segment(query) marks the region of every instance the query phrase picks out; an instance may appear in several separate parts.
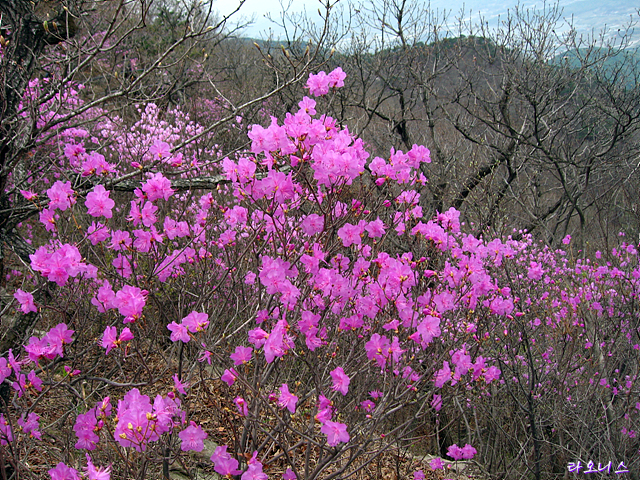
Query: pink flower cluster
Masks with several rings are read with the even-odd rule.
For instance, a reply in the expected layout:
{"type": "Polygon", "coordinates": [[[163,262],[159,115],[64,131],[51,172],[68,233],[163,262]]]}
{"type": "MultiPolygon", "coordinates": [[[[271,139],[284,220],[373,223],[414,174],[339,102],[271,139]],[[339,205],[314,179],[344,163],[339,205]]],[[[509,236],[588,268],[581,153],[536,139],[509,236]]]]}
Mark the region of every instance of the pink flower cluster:
{"type": "Polygon", "coordinates": [[[310,74],[306,86],[312,95],[317,96],[326,95],[331,88],[339,88],[344,86],[344,80],[346,77],[346,73],[339,67],[338,67],[328,74],[322,71],[317,74],[310,74]]]}
{"type": "Polygon", "coordinates": [[[77,247],[73,245],[63,244],[58,247],[59,248],[43,246],[37,249],[35,253],[30,255],[31,263],[33,270],[40,272],[42,276],[56,283],[60,286],[65,286],[69,278],[83,274],[90,278],[95,278],[97,274],[97,269],[93,266],[82,262],[82,257],[77,247]]]}
{"type": "MultiPolygon", "coordinates": [[[[121,211],[130,224],[112,229],[115,204],[104,186],[98,185],[86,196],[87,215],[106,219],[93,224],[77,243],[51,242],[32,255],[32,268],[50,281],[92,291],[91,302],[109,325],[116,309],[126,324],[142,318],[149,292],[132,285],[157,287],[156,279],[168,285],[154,298],[180,296],[180,305],[199,309],[197,295],[184,302],[185,284],[204,289],[213,299],[236,298],[243,308],[237,309],[238,330],[219,339],[245,344],[206,345],[209,315],[194,310],[181,320],[169,323],[164,333],[174,342],[203,341],[187,349],[204,362],[223,357],[228,363],[220,379],[231,387],[237,412],[249,428],[257,423],[265,405],[281,420],[286,434],[288,416],[303,415],[303,405],[317,397],[316,420],[329,448],[362,439],[358,422],[382,419],[392,403],[422,398],[436,413],[447,407],[447,389],[457,387],[489,395],[488,383],[509,381],[494,363],[497,357],[513,371],[530,361],[522,355],[511,359],[504,338],[517,342],[514,324],[533,333],[529,338],[544,346],[537,361],[551,372],[557,359],[554,335],[536,334],[561,325],[577,337],[590,355],[596,339],[584,337],[584,314],[599,320],[617,313],[613,307],[635,299],[640,287],[640,268],[633,267],[637,249],[624,243],[615,254],[620,260],[617,267],[559,260],[564,254],[532,248],[528,241],[486,240],[462,232],[461,213],[453,208],[426,219],[421,206],[421,186],[426,180],[420,169],[431,160],[428,149],[415,145],[406,153],[392,149],[388,157],[370,160],[362,142],[328,116],[316,117],[316,102],[306,96],[281,124],[273,117],[269,126],[250,127],[251,151],[217,161],[229,183],[196,199],[175,192],[165,172],[187,160],[185,179],[204,171],[197,163],[201,151],[188,160],[171,153],[179,138],[166,127],[166,139],[141,133],[143,124],[131,136],[122,132],[122,140],[139,141],[137,159],[128,162],[147,176],[135,191],[135,199],[121,211]],[[314,390],[289,375],[293,357],[315,369],[314,390]],[[86,248],[89,256],[103,248],[112,257],[99,268],[85,263],[78,248],[86,248]],[[385,245],[396,237],[412,246],[407,253],[391,253],[385,245]],[[351,197],[379,187],[388,198],[351,197]],[[427,379],[421,375],[426,364],[437,366],[427,379]],[[622,283],[631,285],[632,294],[625,298],[622,283]],[[357,393],[366,381],[370,395],[357,393]],[[374,178],[358,180],[368,169],[374,178]],[[571,282],[579,283],[574,292],[565,286],[571,282]]],[[[182,451],[203,451],[207,433],[194,422],[187,422],[174,393],[152,400],[134,388],[119,403],[114,437],[121,447],[145,451],[164,434],[178,431],[182,451]]],[[[41,338],[33,336],[25,347],[26,355],[20,362],[12,354],[0,359],[0,379],[10,378],[20,397],[42,390],[44,375],[37,369],[22,372],[20,367],[33,361],[46,371],[49,361],[62,356],[74,333],[62,323],[41,338]]],[[[50,207],[41,213],[44,225],[61,237],[68,234],[62,226],[78,197],[68,182],[57,181],[47,192],[50,207]]],[[[111,406],[107,400],[75,418],[76,448],[92,450],[98,446],[111,406]]],[[[230,453],[224,445],[211,456],[219,475],[241,475],[243,480],[267,478],[255,452],[244,472],[239,470],[242,452],[230,453]]],[[[111,173],[111,167],[76,142],[65,145],[65,156],[84,176],[111,173]]],[[[108,353],[144,336],[141,322],[121,329],[107,325],[99,343],[108,353]]],[[[312,95],[322,95],[344,84],[344,71],[311,75],[307,85],[312,95]]],[[[591,379],[595,389],[612,389],[613,396],[633,389],[612,374],[591,379]]],[[[39,419],[29,413],[15,420],[25,434],[39,438],[39,419]]],[[[14,295],[23,313],[38,312],[33,295],[20,289],[14,295]]],[[[451,445],[448,455],[455,460],[473,458],[474,447],[451,445]]],[[[10,422],[0,415],[0,443],[14,441],[10,422]]],[[[174,375],[173,389],[186,396],[190,376],[174,375]]],[[[74,470],[61,463],[51,476],[75,478],[74,470]]],[[[624,314],[618,323],[630,340],[636,336],[624,314]]],[[[109,476],[108,470],[95,469],[87,456],[88,476],[109,476]]],[[[147,106],[140,114],[157,118],[155,107],[147,106]]],[[[24,189],[23,197],[36,202],[40,197],[24,189]]],[[[613,347],[598,341],[596,348],[613,351],[613,347]]],[[[442,468],[442,460],[435,459],[432,468],[442,468]]],[[[126,355],[106,360],[127,361],[126,355]]],[[[296,478],[290,469],[284,478],[296,478]]]]}
{"type": "Polygon", "coordinates": [[[58,356],[64,357],[64,345],[70,344],[73,340],[74,331],[67,328],[67,324],[60,323],[43,336],[42,339],[34,336],[30,337],[29,342],[25,347],[29,360],[35,363],[39,362],[44,358],[48,360],[52,360],[58,356]]]}
{"type": "Polygon", "coordinates": [[[468,444],[463,447],[459,447],[455,444],[448,447],[447,455],[454,459],[454,460],[471,459],[475,456],[477,452],[475,448],[468,444]]]}
{"type": "Polygon", "coordinates": [[[139,451],[144,451],[148,443],[157,441],[162,434],[172,431],[174,427],[181,424],[184,420],[185,413],[179,409],[180,403],[178,399],[157,395],[152,406],[149,396],[140,394],[139,389],[133,388],[118,402],[117,415],[118,420],[113,434],[116,441],[123,447],[132,447],[139,451]]]}
{"type": "Polygon", "coordinates": [[[202,332],[209,325],[208,314],[193,311],[184,318],[180,324],[179,324],[174,321],[166,327],[172,332],[170,338],[174,342],[179,341],[179,340],[185,343],[189,342],[190,338],[189,333],[194,334],[198,332],[202,332]]]}
{"type": "Polygon", "coordinates": [[[94,450],[100,440],[99,434],[104,426],[104,421],[110,416],[112,408],[109,397],[99,402],[92,408],[85,413],[77,415],[74,427],[74,431],[78,440],[74,447],[77,449],[94,450]]]}
{"type": "Polygon", "coordinates": [[[130,323],[140,318],[146,303],[148,292],[137,287],[128,285],[123,286],[118,292],[114,292],[109,282],[104,280],[102,286],[98,288],[97,295],[92,298],[91,302],[99,311],[104,312],[110,309],[118,309],[119,313],[124,316],[123,323],[130,323]]]}

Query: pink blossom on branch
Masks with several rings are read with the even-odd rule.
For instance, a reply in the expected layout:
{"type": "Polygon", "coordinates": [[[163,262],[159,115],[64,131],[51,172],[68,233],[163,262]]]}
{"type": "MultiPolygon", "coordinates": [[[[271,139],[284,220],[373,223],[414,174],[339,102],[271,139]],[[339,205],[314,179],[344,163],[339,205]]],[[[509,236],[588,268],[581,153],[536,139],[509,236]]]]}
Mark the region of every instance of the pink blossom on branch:
{"type": "Polygon", "coordinates": [[[93,191],[87,194],[85,205],[88,209],[87,213],[92,216],[97,217],[103,216],[106,218],[112,218],[112,210],[116,203],[109,197],[109,193],[102,184],[94,187],[93,191]]]}
{"type": "Polygon", "coordinates": [[[241,480],[267,480],[268,476],[262,471],[263,467],[262,463],[257,460],[257,451],[254,451],[252,457],[247,461],[248,465],[247,471],[245,471],[241,477],[241,480]]]}
{"type": "Polygon", "coordinates": [[[171,332],[170,338],[172,342],[182,341],[184,343],[188,343],[192,337],[189,336],[189,332],[187,328],[183,323],[179,324],[175,322],[171,322],[167,327],[171,332]]]}
{"type": "Polygon", "coordinates": [[[251,361],[253,349],[252,347],[237,346],[234,353],[230,355],[231,360],[233,360],[235,366],[245,364],[251,361]]]}
{"type": "Polygon", "coordinates": [[[52,187],[46,192],[50,200],[49,207],[51,210],[58,209],[64,211],[68,209],[71,205],[75,204],[75,193],[71,187],[71,182],[68,181],[64,183],[60,181],[56,181],[52,187]]]}
{"type": "Polygon", "coordinates": [[[436,457],[430,461],[429,465],[432,470],[435,470],[444,469],[444,463],[440,457],[436,457]]]}
{"type": "Polygon", "coordinates": [[[126,285],[116,293],[113,303],[115,307],[119,310],[120,314],[126,317],[138,318],[142,315],[142,311],[146,303],[146,295],[149,293],[145,290],[142,290],[137,287],[126,285]]]}
{"type": "Polygon", "coordinates": [[[334,447],[338,445],[338,443],[345,443],[349,441],[350,437],[345,424],[341,423],[335,422],[328,420],[323,424],[321,428],[321,432],[327,436],[327,441],[328,445],[334,447]]]}
{"type": "Polygon", "coordinates": [[[240,415],[245,417],[249,415],[247,402],[243,398],[238,396],[234,399],[234,403],[236,406],[240,415]]]}
{"type": "Polygon", "coordinates": [[[237,475],[242,472],[238,469],[239,463],[236,459],[231,457],[231,456],[227,451],[227,446],[217,446],[211,457],[211,460],[214,464],[214,469],[219,475],[226,476],[237,475]]]}
{"type": "Polygon", "coordinates": [[[280,390],[281,392],[278,398],[278,405],[282,408],[287,408],[290,413],[294,414],[296,410],[296,405],[298,401],[298,397],[289,392],[288,385],[283,383],[280,390]]]}
{"type": "Polygon", "coordinates": [[[296,480],[297,478],[296,474],[290,469],[292,468],[287,468],[287,469],[283,475],[283,480],[296,480]]]}
{"type": "Polygon", "coordinates": [[[338,367],[329,373],[333,380],[333,385],[332,389],[339,392],[343,395],[347,394],[350,382],[350,378],[345,374],[342,367],[338,367]]]}
{"type": "Polygon", "coordinates": [[[80,476],[78,471],[72,468],[61,462],[57,464],[57,466],[49,470],[48,472],[50,476],[51,480],[80,480],[80,476]]]}
{"type": "Polygon", "coordinates": [[[177,374],[174,374],[172,378],[173,378],[174,384],[174,389],[183,395],[186,395],[186,389],[190,387],[188,383],[183,383],[179,378],[177,374]]]}
{"type": "Polygon", "coordinates": [[[23,291],[22,289],[18,289],[14,294],[14,298],[20,303],[22,312],[26,314],[30,312],[37,312],[37,308],[35,305],[33,296],[31,293],[23,291]]]}
{"type": "Polygon", "coordinates": [[[468,444],[463,447],[459,447],[455,444],[448,447],[447,455],[457,461],[464,459],[470,459],[474,457],[477,452],[475,448],[468,444]]]}
{"type": "Polygon", "coordinates": [[[159,171],[158,173],[154,174],[143,184],[142,189],[145,193],[149,201],[154,201],[162,198],[166,201],[173,195],[174,191],[171,186],[171,181],[164,177],[159,171]]]}
{"type": "Polygon", "coordinates": [[[339,237],[342,241],[344,246],[348,247],[352,245],[361,245],[362,241],[362,236],[364,232],[364,225],[360,224],[354,225],[347,223],[337,231],[339,237]]]}
{"type": "Polygon", "coordinates": [[[226,382],[228,386],[232,386],[235,382],[238,376],[237,372],[232,368],[230,369],[225,369],[220,379],[221,381],[226,382]]]}
{"type": "Polygon", "coordinates": [[[191,421],[190,426],[180,432],[178,435],[182,442],[181,447],[181,451],[196,451],[201,452],[204,448],[204,440],[208,437],[207,433],[203,431],[202,427],[191,421]]]}
{"type": "Polygon", "coordinates": [[[321,71],[316,74],[310,74],[306,86],[312,95],[317,96],[326,95],[329,91],[330,88],[339,88],[344,86],[344,81],[346,75],[339,66],[327,75],[325,71],[321,71]]]}
{"type": "Polygon", "coordinates": [[[365,345],[365,349],[367,354],[367,358],[371,360],[375,360],[381,368],[384,368],[387,359],[389,355],[389,351],[390,343],[387,337],[374,333],[365,345]]]}
{"type": "Polygon", "coordinates": [[[87,472],[87,476],[89,480],[110,480],[111,467],[97,467],[93,464],[89,454],[86,454],[87,466],[86,468],[87,472]]]}
{"type": "Polygon", "coordinates": [[[161,141],[156,140],[153,145],[149,149],[149,153],[152,155],[154,160],[162,160],[171,156],[171,147],[168,143],[161,141]]]}
{"type": "Polygon", "coordinates": [[[207,313],[201,313],[193,311],[182,320],[182,324],[192,333],[202,332],[209,324],[209,317],[207,313]]]}

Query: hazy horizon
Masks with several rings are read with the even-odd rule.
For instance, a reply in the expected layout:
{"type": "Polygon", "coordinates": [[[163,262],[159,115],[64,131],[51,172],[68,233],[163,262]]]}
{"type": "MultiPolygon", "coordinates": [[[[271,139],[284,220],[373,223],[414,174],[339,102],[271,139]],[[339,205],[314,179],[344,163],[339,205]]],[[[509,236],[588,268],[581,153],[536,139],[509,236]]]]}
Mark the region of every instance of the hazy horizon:
{"type": "MultiPolygon", "coordinates": [[[[627,25],[632,17],[637,23],[637,2],[633,0],[561,0],[558,5],[562,10],[562,18],[568,21],[572,20],[577,31],[582,34],[598,33],[605,27],[613,34],[627,25]]],[[[288,13],[301,13],[305,11],[310,18],[319,18],[317,11],[321,4],[320,0],[294,0],[290,2],[277,0],[246,0],[240,11],[233,18],[237,23],[242,17],[246,20],[254,18],[253,24],[241,30],[240,35],[255,38],[266,38],[271,31],[276,38],[283,36],[284,30],[268,19],[267,14],[277,21],[281,18],[282,4],[289,6],[288,13]]],[[[481,15],[492,26],[496,26],[499,16],[503,18],[509,10],[513,10],[518,5],[525,8],[541,8],[546,3],[542,0],[516,1],[469,0],[455,3],[447,0],[432,0],[431,2],[423,1],[424,5],[440,12],[448,12],[451,23],[464,7],[466,20],[478,21],[481,15]]],[[[238,1],[223,2],[219,0],[215,0],[213,6],[222,14],[228,14],[237,7],[238,1]]],[[[347,3],[338,2],[345,11],[347,3]]]]}

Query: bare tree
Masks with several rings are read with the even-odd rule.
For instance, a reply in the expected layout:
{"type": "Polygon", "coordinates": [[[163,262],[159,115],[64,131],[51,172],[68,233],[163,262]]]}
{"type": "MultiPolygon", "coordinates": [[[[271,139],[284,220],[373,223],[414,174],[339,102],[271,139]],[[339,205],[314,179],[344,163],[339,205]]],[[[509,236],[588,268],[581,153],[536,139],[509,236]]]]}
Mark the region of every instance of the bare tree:
{"type": "Polygon", "coordinates": [[[361,5],[360,29],[369,33],[367,40],[353,39],[344,59],[351,83],[341,99],[342,113],[383,156],[389,144],[407,151],[415,142],[430,146],[434,162],[424,173],[429,179],[422,202],[431,211],[457,207],[477,229],[509,233],[514,228],[535,231],[553,244],[569,233],[592,232],[597,225],[608,225],[600,236],[609,235],[618,215],[609,207],[611,198],[617,198],[617,209],[632,211],[619,204],[625,182],[632,181],[638,162],[635,148],[639,124],[637,59],[628,50],[633,23],[617,37],[580,38],[570,26],[562,24],[562,12],[556,4],[535,12],[518,8],[505,17],[497,29],[452,20],[425,8],[421,3],[404,0],[388,0],[361,5]],[[567,27],[568,33],[556,33],[567,27]]]}

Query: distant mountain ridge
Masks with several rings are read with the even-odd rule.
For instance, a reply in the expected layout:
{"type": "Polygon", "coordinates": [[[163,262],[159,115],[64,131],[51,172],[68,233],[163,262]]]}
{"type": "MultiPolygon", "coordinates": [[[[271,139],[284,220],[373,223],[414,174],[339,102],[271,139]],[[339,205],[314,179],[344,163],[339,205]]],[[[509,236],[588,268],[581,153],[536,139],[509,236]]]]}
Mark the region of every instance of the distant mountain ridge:
{"type": "Polygon", "coordinates": [[[594,49],[589,52],[585,49],[581,49],[565,52],[551,59],[549,63],[556,65],[561,65],[565,63],[572,68],[578,68],[595,60],[597,58],[607,57],[602,63],[598,62],[598,70],[599,77],[614,82],[621,82],[628,88],[635,88],[638,84],[638,78],[640,75],[640,47],[634,47],[617,53],[612,55],[605,49],[594,49]],[[585,61],[587,54],[593,60],[585,61]]]}

